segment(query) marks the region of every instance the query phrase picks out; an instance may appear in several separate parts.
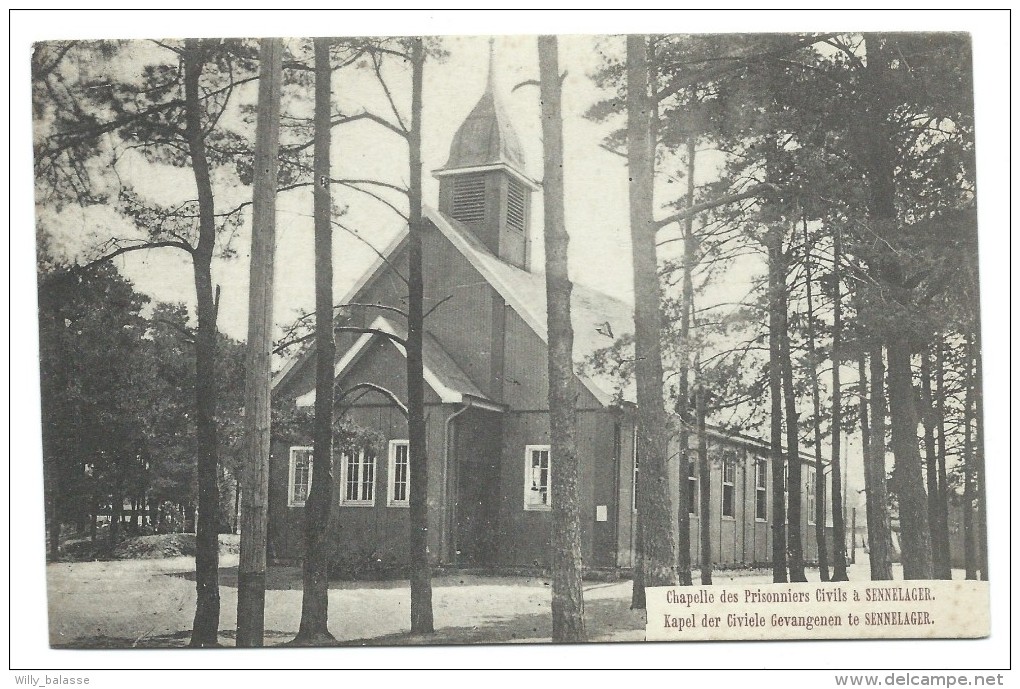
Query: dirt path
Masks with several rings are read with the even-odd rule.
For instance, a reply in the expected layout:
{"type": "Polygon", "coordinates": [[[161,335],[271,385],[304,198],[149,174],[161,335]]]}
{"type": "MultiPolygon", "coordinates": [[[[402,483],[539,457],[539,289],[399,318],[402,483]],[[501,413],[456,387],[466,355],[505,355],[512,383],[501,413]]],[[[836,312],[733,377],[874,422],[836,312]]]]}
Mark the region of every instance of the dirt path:
{"type": "MultiPolygon", "coordinates": [[[[407,582],[337,582],[330,590],[330,629],[339,642],[364,644],[501,642],[540,641],[550,638],[549,581],[519,577],[488,577],[468,575],[437,577],[434,582],[434,605],[437,634],[417,639],[409,636],[407,582]]],[[[157,647],[186,645],[191,627],[195,601],[191,557],[161,559],[63,563],[48,566],[50,635],[52,645],[76,647],[157,647]]],[[[588,584],[585,594],[593,638],[631,640],[643,639],[643,613],[629,611],[630,582],[588,584]]],[[[266,644],[284,643],[294,637],[300,621],[300,574],[297,568],[273,568],[266,600],[266,644]]],[[[236,621],[236,556],[226,555],[221,557],[221,631],[223,645],[232,645],[236,621]]]]}
{"type": "MultiPolygon", "coordinates": [[[[333,582],[330,589],[330,630],[340,643],[365,645],[433,643],[507,643],[548,641],[551,635],[550,594],[549,580],[540,578],[441,575],[433,580],[436,634],[413,638],[409,633],[408,582],[333,582]]],[[[62,563],[48,565],[50,640],[54,646],[84,647],[174,647],[187,645],[194,613],[193,557],[155,559],[62,563]]],[[[630,581],[586,584],[585,599],[587,624],[591,640],[639,641],[644,638],[644,613],[629,610],[631,587],[630,581]]],[[[301,601],[300,570],[296,567],[274,567],[268,572],[265,625],[267,646],[292,640],[299,626],[301,601]]],[[[221,559],[221,643],[232,646],[236,627],[236,555],[222,554],[221,559]]],[[[721,571],[714,574],[714,583],[768,583],[772,578],[767,572],[721,571]]],[[[867,561],[862,558],[851,570],[852,579],[867,579],[867,561]]]]}

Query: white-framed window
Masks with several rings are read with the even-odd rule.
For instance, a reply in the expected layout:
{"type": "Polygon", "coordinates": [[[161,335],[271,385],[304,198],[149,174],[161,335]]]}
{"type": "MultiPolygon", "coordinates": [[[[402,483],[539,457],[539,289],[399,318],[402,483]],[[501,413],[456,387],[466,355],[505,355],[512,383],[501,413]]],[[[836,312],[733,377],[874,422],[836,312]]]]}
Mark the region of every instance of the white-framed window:
{"type": "Polygon", "coordinates": [[[699,457],[697,452],[688,449],[688,473],[687,478],[688,502],[689,514],[699,514],[698,493],[698,477],[699,457]]]}
{"type": "Polygon", "coordinates": [[[304,507],[311,487],[313,447],[303,446],[290,447],[288,490],[288,507],[304,507]]]}
{"type": "Polygon", "coordinates": [[[340,504],[347,506],[375,506],[375,474],[376,464],[374,455],[364,450],[352,453],[344,453],[341,457],[341,483],[343,490],[340,504]]]}
{"type": "Polygon", "coordinates": [[[808,524],[816,524],[816,519],[815,511],[816,509],[816,501],[817,495],[815,483],[815,473],[813,469],[808,469],[806,473],[807,478],[806,491],[807,498],[806,503],[808,524]]]}
{"type": "Polygon", "coordinates": [[[632,512],[637,513],[637,499],[639,480],[639,461],[638,438],[638,430],[636,426],[633,431],[632,454],[632,512]]]}
{"type": "Polygon", "coordinates": [[[388,486],[387,505],[393,507],[409,507],[410,474],[409,453],[409,440],[390,440],[389,445],[388,486]]]}
{"type": "Polygon", "coordinates": [[[722,516],[725,518],[733,518],[735,515],[735,458],[731,452],[724,454],[723,463],[722,490],[722,516]]]}
{"type": "Polygon", "coordinates": [[[525,454],[524,510],[551,510],[551,482],[550,445],[527,445],[525,454]]]}
{"type": "Polygon", "coordinates": [[[755,517],[757,521],[767,521],[767,488],[768,460],[765,458],[755,458],[755,517]]]}

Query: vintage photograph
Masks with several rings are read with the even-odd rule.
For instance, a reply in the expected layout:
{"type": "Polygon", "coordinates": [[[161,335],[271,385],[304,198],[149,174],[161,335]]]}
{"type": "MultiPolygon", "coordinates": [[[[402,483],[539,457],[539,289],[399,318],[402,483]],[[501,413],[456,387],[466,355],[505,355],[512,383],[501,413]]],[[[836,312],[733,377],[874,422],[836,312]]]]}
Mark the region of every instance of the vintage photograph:
{"type": "MultiPolygon", "coordinates": [[[[645,641],[652,592],[669,586],[696,603],[721,588],[797,604],[801,584],[812,583],[810,603],[846,603],[841,582],[868,583],[869,602],[910,602],[916,609],[860,607],[873,636],[916,636],[910,627],[935,624],[925,606],[941,581],[989,581],[972,50],[970,34],[929,31],[651,34],[46,40],[32,45],[31,72],[47,600],[50,646],[71,649],[549,643],[645,641]]],[[[809,605],[761,621],[796,639],[821,623],[809,605]]],[[[715,631],[751,623],[746,609],[715,631]]],[[[972,614],[987,618],[987,593],[972,614]]]]}

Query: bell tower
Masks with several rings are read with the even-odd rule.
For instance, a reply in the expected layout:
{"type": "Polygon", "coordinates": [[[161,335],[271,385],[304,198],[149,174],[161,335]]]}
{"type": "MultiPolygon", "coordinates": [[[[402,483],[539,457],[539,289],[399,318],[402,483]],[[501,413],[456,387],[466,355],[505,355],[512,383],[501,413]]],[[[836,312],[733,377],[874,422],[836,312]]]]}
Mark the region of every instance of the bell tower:
{"type": "Polygon", "coordinates": [[[525,270],[530,270],[531,229],[530,225],[531,195],[539,186],[525,174],[525,160],[518,136],[507,115],[496,89],[493,39],[489,41],[488,79],[484,93],[454,136],[447,164],[432,173],[440,181],[439,210],[469,228],[488,249],[502,260],[525,270]]]}

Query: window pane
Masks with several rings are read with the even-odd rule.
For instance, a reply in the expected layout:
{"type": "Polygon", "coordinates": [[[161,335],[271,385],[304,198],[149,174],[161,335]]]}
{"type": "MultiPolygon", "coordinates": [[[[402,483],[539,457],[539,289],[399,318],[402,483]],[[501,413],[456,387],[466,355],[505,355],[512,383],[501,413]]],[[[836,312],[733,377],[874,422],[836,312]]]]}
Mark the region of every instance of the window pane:
{"type": "Polygon", "coordinates": [[[548,507],[550,503],[549,497],[550,477],[550,452],[546,449],[531,449],[528,458],[528,468],[526,492],[526,506],[533,507],[548,507]]]}
{"type": "Polygon", "coordinates": [[[347,468],[345,486],[345,500],[353,501],[358,499],[358,488],[359,464],[357,455],[346,455],[346,466],[347,468]]]}
{"type": "Polygon", "coordinates": [[[723,501],[722,510],[723,516],[734,517],[734,492],[735,462],[731,456],[727,456],[723,462],[723,501]]]}
{"type": "Polygon", "coordinates": [[[393,475],[391,479],[392,485],[392,499],[394,503],[407,502],[409,484],[408,480],[409,474],[409,466],[408,445],[404,443],[393,445],[393,475]]]}
{"type": "Polygon", "coordinates": [[[292,478],[290,499],[293,504],[298,505],[306,502],[310,488],[312,453],[310,449],[300,449],[296,448],[291,450],[292,464],[292,478]]]}
{"type": "Polygon", "coordinates": [[[307,465],[302,461],[298,459],[295,467],[294,488],[294,502],[304,502],[307,497],[308,488],[307,481],[307,465]]]}
{"type": "Polygon", "coordinates": [[[372,501],[374,498],[374,467],[369,457],[364,452],[360,455],[362,463],[361,501],[372,501]]]}

